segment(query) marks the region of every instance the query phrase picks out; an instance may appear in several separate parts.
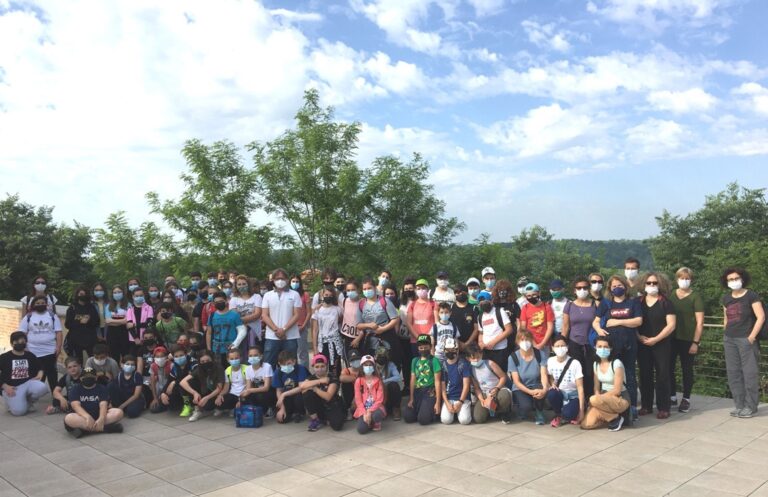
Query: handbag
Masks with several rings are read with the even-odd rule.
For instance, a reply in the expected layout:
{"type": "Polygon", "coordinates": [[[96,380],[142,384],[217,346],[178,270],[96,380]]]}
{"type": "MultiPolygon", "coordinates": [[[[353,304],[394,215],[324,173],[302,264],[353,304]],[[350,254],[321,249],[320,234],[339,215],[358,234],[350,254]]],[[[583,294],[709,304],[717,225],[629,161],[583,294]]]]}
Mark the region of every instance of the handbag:
{"type": "Polygon", "coordinates": [[[260,428],[263,424],[263,409],[261,406],[247,405],[242,405],[242,406],[234,409],[235,426],[239,428],[260,428]]]}

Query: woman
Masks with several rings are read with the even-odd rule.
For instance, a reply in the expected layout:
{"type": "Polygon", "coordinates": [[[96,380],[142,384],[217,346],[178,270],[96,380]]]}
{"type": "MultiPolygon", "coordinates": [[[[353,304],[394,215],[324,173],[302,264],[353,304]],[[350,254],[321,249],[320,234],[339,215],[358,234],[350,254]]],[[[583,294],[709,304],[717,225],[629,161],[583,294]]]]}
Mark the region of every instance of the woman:
{"type": "Polygon", "coordinates": [[[71,355],[76,358],[81,364],[89,357],[93,354],[93,346],[96,344],[97,334],[100,324],[100,317],[97,308],[92,302],[91,297],[87,288],[83,286],[79,286],[75,291],[73,296],[73,300],[66,313],[65,321],[65,325],[68,331],[66,339],[67,346],[71,351],[71,355]],[[86,352],[86,359],[83,359],[83,352],[86,352]]]}
{"type": "Polygon", "coordinates": [[[625,421],[625,414],[629,406],[629,396],[624,379],[624,365],[615,355],[612,350],[610,341],[608,337],[598,336],[595,343],[595,352],[599,360],[594,365],[595,384],[594,393],[590,398],[590,407],[581,425],[581,429],[592,429],[600,427],[607,423],[610,431],[620,431],[625,421]]]}
{"type": "Polygon", "coordinates": [[[409,276],[404,279],[399,301],[398,314],[400,318],[400,322],[399,333],[402,356],[402,364],[401,368],[403,377],[404,385],[403,392],[405,393],[409,389],[411,372],[410,368],[411,362],[414,356],[411,347],[411,337],[410,332],[407,326],[408,316],[408,308],[416,300],[415,287],[416,278],[409,276]]]}
{"type": "Polygon", "coordinates": [[[126,317],[128,309],[130,305],[126,301],[125,293],[121,286],[115,285],[112,289],[112,293],[110,301],[105,311],[105,321],[108,328],[107,335],[107,344],[109,348],[109,353],[111,358],[120,363],[122,356],[131,353],[131,342],[128,331],[126,317]]]}
{"type": "Polygon", "coordinates": [[[670,368],[670,381],[671,405],[677,404],[676,392],[677,388],[675,374],[676,358],[680,357],[682,376],[683,396],[677,411],[683,413],[688,413],[692,405],[690,400],[694,381],[694,360],[698,351],[703,330],[704,314],[704,304],[701,295],[690,287],[694,276],[692,270],[686,267],[682,267],[676,273],[678,287],[670,296],[676,315],[676,327],[672,337],[672,354],[670,368]]]}
{"type": "Polygon", "coordinates": [[[43,294],[30,297],[31,311],[22,318],[17,329],[26,333],[26,340],[27,350],[33,354],[37,359],[39,367],[43,372],[50,387],[50,392],[54,391],[58,379],[57,366],[57,359],[62,349],[63,343],[62,327],[59,317],[48,309],[48,296],[43,294]]]}
{"type": "Polygon", "coordinates": [[[597,306],[590,294],[590,283],[588,278],[578,276],[574,281],[574,291],[576,299],[567,303],[563,312],[562,335],[569,340],[569,355],[581,363],[584,374],[584,388],[586,392],[593,392],[593,353],[588,341],[589,333],[596,315],[597,306]]]}
{"type": "Polygon", "coordinates": [[[141,287],[140,279],[136,278],[130,278],[127,282],[125,287],[128,293],[126,299],[129,304],[133,306],[132,295],[134,290],[141,287]]]}
{"type": "Polygon", "coordinates": [[[568,356],[568,340],[561,336],[556,338],[553,344],[554,357],[550,357],[546,364],[549,377],[548,385],[551,385],[545,397],[556,415],[551,422],[551,426],[556,428],[564,423],[581,424],[585,410],[585,396],[583,386],[583,372],[579,362],[568,356]]]}
{"type": "Polygon", "coordinates": [[[31,312],[33,304],[32,302],[32,298],[42,296],[46,298],[47,309],[51,312],[55,313],[56,311],[55,306],[57,302],[57,298],[51,293],[48,290],[47,280],[42,276],[38,276],[33,279],[33,283],[29,293],[20,300],[25,309],[25,313],[31,312]]]}
{"type": "Polygon", "coordinates": [[[637,419],[636,407],[637,403],[637,382],[635,365],[637,358],[637,330],[643,323],[642,311],[638,300],[628,298],[629,284],[625,277],[621,275],[614,275],[608,280],[604,298],[599,305],[593,326],[598,335],[611,337],[613,348],[617,356],[625,366],[627,387],[629,391],[631,400],[632,420],[637,419]]]}
{"type": "Polygon", "coordinates": [[[399,315],[393,303],[383,296],[376,296],[376,289],[371,278],[363,279],[362,286],[364,300],[358,302],[358,321],[357,330],[365,332],[365,344],[360,346],[364,353],[374,353],[379,340],[384,340],[390,344],[390,352],[392,361],[396,363],[400,356],[399,340],[395,332],[399,324],[399,315]]]}
{"type": "Polygon", "coordinates": [[[214,360],[214,355],[210,350],[206,350],[200,353],[198,361],[198,366],[193,370],[181,381],[180,385],[183,390],[191,396],[192,404],[195,410],[189,418],[189,422],[194,422],[200,419],[205,413],[209,413],[215,409],[215,402],[216,398],[223,388],[225,382],[224,369],[218,362],[214,360]]]}
{"type": "Polygon", "coordinates": [[[297,355],[300,364],[308,368],[309,366],[309,349],[307,337],[307,326],[311,317],[312,311],[309,293],[304,290],[300,274],[294,274],[290,278],[290,288],[298,293],[302,304],[299,310],[298,328],[300,333],[297,355]]]}
{"type": "Polygon", "coordinates": [[[345,354],[340,332],[340,324],[343,317],[341,309],[338,305],[336,289],[324,287],[320,291],[320,305],[311,316],[312,342],[312,357],[321,354],[326,357],[326,368],[338,378],[341,371],[341,359],[345,354]]]}
{"type": "Polygon", "coordinates": [[[639,415],[652,414],[654,404],[654,390],[656,395],[657,419],[669,418],[670,404],[669,378],[672,343],[671,337],[676,325],[676,317],[674,308],[668,298],[669,286],[666,277],[656,272],[648,272],[639,282],[639,288],[644,289],[641,303],[643,322],[639,329],[638,364],[640,368],[641,409],[639,415]]]}
{"type": "Polygon", "coordinates": [[[757,412],[759,397],[759,366],[760,352],[757,337],[765,321],[766,316],[758,294],[747,288],[751,281],[749,273],[741,268],[727,268],[721,275],[721,284],[730,290],[722,299],[724,310],[724,349],[728,382],[735,406],[729,415],[744,418],[752,418],[757,412]]]}
{"type": "Polygon", "coordinates": [[[246,337],[240,345],[241,351],[241,357],[247,357],[250,348],[261,344],[261,310],[262,298],[258,292],[253,292],[250,283],[250,281],[246,275],[241,274],[235,277],[235,293],[229,301],[229,308],[236,310],[239,314],[243,323],[247,326],[248,331],[246,337]]]}
{"type": "Polygon", "coordinates": [[[97,310],[99,315],[99,327],[97,333],[97,342],[103,343],[106,342],[107,331],[106,318],[106,309],[109,304],[106,291],[107,286],[100,282],[98,282],[92,287],[93,303],[97,310]]]}
{"type": "Polygon", "coordinates": [[[534,418],[537,425],[544,425],[544,400],[546,396],[548,378],[546,364],[546,358],[542,358],[540,351],[533,347],[533,336],[528,330],[520,330],[516,336],[517,348],[510,356],[508,370],[513,383],[512,390],[513,398],[518,410],[518,419],[523,420],[527,419],[531,409],[535,411],[534,418]]]}

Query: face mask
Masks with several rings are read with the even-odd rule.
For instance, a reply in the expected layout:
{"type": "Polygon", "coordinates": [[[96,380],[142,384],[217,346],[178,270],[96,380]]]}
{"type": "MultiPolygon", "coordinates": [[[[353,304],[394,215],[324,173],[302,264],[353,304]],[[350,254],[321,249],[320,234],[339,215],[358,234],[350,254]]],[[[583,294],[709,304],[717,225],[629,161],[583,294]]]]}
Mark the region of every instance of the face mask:
{"type": "Polygon", "coordinates": [[[334,287],[334,285],[333,281],[323,281],[323,287],[329,289],[333,289],[334,287]]]}
{"type": "Polygon", "coordinates": [[[225,288],[222,290],[224,294],[228,297],[230,297],[232,293],[232,289],[230,288],[225,288]]]}
{"type": "Polygon", "coordinates": [[[161,312],[161,317],[164,319],[169,319],[173,316],[172,312],[164,311],[166,312],[161,312]]]}
{"type": "Polygon", "coordinates": [[[344,290],[344,285],[342,284],[338,284],[340,285],[335,285],[335,289],[339,292],[343,292],[344,290]]]}
{"type": "Polygon", "coordinates": [[[251,365],[259,365],[261,362],[261,357],[259,356],[252,356],[248,358],[248,363],[251,365]]]}
{"type": "Polygon", "coordinates": [[[226,307],[226,302],[219,301],[214,303],[214,307],[219,311],[223,311],[226,307]]]}
{"type": "Polygon", "coordinates": [[[554,347],[554,351],[557,357],[564,357],[567,353],[569,348],[560,346],[561,347],[554,347]]]}
{"type": "Polygon", "coordinates": [[[627,290],[623,287],[616,287],[611,290],[612,295],[619,297],[624,296],[627,290]]]}
{"type": "Polygon", "coordinates": [[[489,301],[484,301],[479,304],[481,309],[484,313],[488,313],[490,312],[492,307],[492,303],[489,301]]]}
{"type": "Polygon", "coordinates": [[[327,369],[326,365],[321,367],[316,367],[314,368],[314,372],[316,377],[321,378],[325,377],[327,374],[327,369]]]}
{"type": "Polygon", "coordinates": [[[522,351],[526,352],[531,349],[532,345],[533,344],[529,341],[525,340],[519,343],[519,346],[522,351]]]}
{"type": "Polygon", "coordinates": [[[79,295],[78,297],[78,301],[83,302],[87,302],[88,299],[87,299],[86,295],[79,295]]]}
{"type": "Polygon", "coordinates": [[[229,282],[234,285],[235,283],[235,278],[229,278],[229,282]]]}
{"type": "Polygon", "coordinates": [[[243,294],[249,293],[248,292],[248,287],[246,286],[238,286],[237,289],[238,293],[243,294]]]}
{"type": "Polygon", "coordinates": [[[489,279],[491,280],[486,280],[484,281],[486,289],[491,289],[495,286],[496,280],[494,279],[489,279]]]}
{"type": "Polygon", "coordinates": [[[155,357],[154,360],[158,367],[162,368],[163,367],[166,365],[167,359],[166,357],[155,357]]]}
{"type": "Polygon", "coordinates": [[[738,280],[734,281],[730,281],[727,283],[728,287],[732,290],[738,290],[742,289],[742,280],[738,280]]]}
{"type": "Polygon", "coordinates": [[[365,365],[367,366],[363,366],[363,371],[366,376],[369,376],[373,374],[375,368],[373,367],[375,366],[365,365]]]}
{"type": "Polygon", "coordinates": [[[558,299],[562,298],[564,292],[562,290],[556,291],[552,291],[551,289],[550,293],[554,299],[558,299]]]}
{"type": "Polygon", "coordinates": [[[529,297],[526,297],[527,302],[533,305],[537,305],[539,303],[540,299],[538,296],[533,296],[529,297]]]}
{"type": "Polygon", "coordinates": [[[638,275],[639,270],[635,269],[625,269],[624,273],[626,278],[630,280],[631,280],[635,279],[638,275]]]}
{"type": "Polygon", "coordinates": [[[126,364],[124,365],[123,365],[122,369],[125,374],[131,374],[135,372],[136,368],[136,366],[134,365],[126,364]]]}
{"type": "Polygon", "coordinates": [[[457,353],[455,352],[446,352],[446,354],[445,355],[447,359],[452,360],[456,358],[457,357],[457,353]]]}
{"type": "Polygon", "coordinates": [[[416,294],[419,299],[425,299],[428,297],[429,293],[429,291],[425,289],[418,289],[417,291],[416,289],[416,294]]]}
{"type": "Polygon", "coordinates": [[[602,290],[603,286],[603,284],[599,283],[592,283],[590,286],[592,292],[598,292],[602,290]]]}
{"type": "Polygon", "coordinates": [[[81,384],[86,388],[91,388],[95,386],[96,382],[96,378],[93,376],[88,376],[81,379],[81,384]]]}
{"type": "Polygon", "coordinates": [[[128,285],[128,288],[129,292],[133,292],[134,290],[138,288],[138,285],[134,284],[130,285],[128,285]]]}
{"type": "Polygon", "coordinates": [[[376,363],[382,366],[386,365],[388,363],[388,359],[386,355],[380,355],[375,358],[376,363]]]}
{"type": "Polygon", "coordinates": [[[460,303],[464,303],[467,302],[468,298],[468,295],[466,294],[461,294],[456,296],[456,301],[460,303]]]}
{"type": "Polygon", "coordinates": [[[213,293],[209,293],[207,297],[207,301],[209,302],[213,302],[215,295],[213,293]]]}
{"type": "Polygon", "coordinates": [[[649,285],[645,287],[645,293],[649,295],[654,296],[658,294],[659,290],[658,286],[655,286],[649,285]]]}
{"type": "Polygon", "coordinates": [[[580,289],[575,291],[577,298],[582,299],[586,299],[589,295],[589,291],[586,289],[580,289]]]}
{"type": "Polygon", "coordinates": [[[379,277],[378,281],[380,286],[384,286],[388,284],[389,283],[389,279],[386,277],[379,277]]]}
{"type": "Polygon", "coordinates": [[[35,290],[39,292],[43,292],[47,288],[46,284],[43,284],[39,283],[34,285],[35,290]]]}
{"type": "Polygon", "coordinates": [[[449,281],[444,279],[439,279],[435,281],[439,287],[443,289],[447,288],[449,284],[449,281]]]}
{"type": "Polygon", "coordinates": [[[154,347],[156,343],[155,339],[152,337],[145,337],[143,341],[144,346],[148,349],[150,349],[154,347]]]}
{"type": "Polygon", "coordinates": [[[228,361],[231,367],[234,368],[238,368],[240,365],[240,359],[232,359],[228,361]]]}
{"type": "Polygon", "coordinates": [[[283,289],[286,287],[287,283],[285,279],[278,279],[274,281],[274,283],[275,287],[279,289],[283,289]]]}
{"type": "Polygon", "coordinates": [[[47,305],[43,304],[41,305],[36,305],[32,308],[37,312],[40,313],[44,313],[47,309],[47,305]]]}
{"type": "Polygon", "coordinates": [[[367,289],[363,290],[363,296],[367,299],[373,298],[375,294],[375,291],[372,289],[367,289]]]}
{"type": "Polygon", "coordinates": [[[360,367],[361,363],[361,361],[357,360],[350,362],[350,367],[356,369],[357,369],[360,367]]]}
{"type": "Polygon", "coordinates": [[[22,343],[17,343],[13,344],[13,350],[18,352],[22,352],[25,350],[26,346],[26,342],[20,342],[22,343]]]}
{"type": "Polygon", "coordinates": [[[157,291],[149,291],[149,294],[150,298],[157,298],[159,296],[159,292],[157,291]]]}
{"type": "Polygon", "coordinates": [[[101,299],[104,297],[105,293],[104,291],[98,290],[99,291],[94,291],[94,296],[99,299],[101,299]]]}
{"type": "Polygon", "coordinates": [[[290,364],[286,365],[281,365],[280,368],[283,373],[287,374],[291,374],[294,370],[294,365],[290,364]]]}
{"type": "Polygon", "coordinates": [[[347,292],[347,297],[353,301],[358,299],[358,292],[353,290],[347,292]]]}
{"type": "Polygon", "coordinates": [[[123,297],[123,293],[119,292],[115,292],[117,293],[113,293],[113,299],[118,302],[122,301],[123,297]]]}
{"type": "Polygon", "coordinates": [[[175,300],[174,299],[169,297],[170,298],[163,298],[162,301],[164,303],[171,303],[175,300]]]}
{"type": "Polygon", "coordinates": [[[324,297],[323,298],[323,303],[328,304],[333,304],[334,298],[333,296],[326,296],[324,297]]]}
{"type": "Polygon", "coordinates": [[[182,367],[186,365],[187,363],[187,357],[185,356],[181,356],[179,357],[175,357],[174,359],[174,363],[180,367],[182,367]]]}
{"type": "Polygon", "coordinates": [[[200,363],[199,365],[203,370],[207,372],[212,370],[214,366],[212,362],[209,362],[205,363],[200,363]]]}
{"type": "Polygon", "coordinates": [[[410,290],[407,290],[402,292],[402,302],[406,302],[415,298],[416,295],[414,291],[410,290]]]}
{"type": "Polygon", "coordinates": [[[439,317],[441,322],[444,323],[448,323],[450,319],[450,314],[440,314],[439,317]]]}
{"type": "Polygon", "coordinates": [[[299,289],[300,285],[300,283],[298,282],[291,282],[290,286],[291,288],[292,289],[296,291],[299,289]]]}
{"type": "Polygon", "coordinates": [[[202,300],[207,300],[208,298],[209,292],[205,291],[202,292],[201,291],[199,295],[202,300]]]}
{"type": "Polygon", "coordinates": [[[200,280],[191,280],[191,289],[197,290],[196,289],[198,288],[200,280]]]}
{"type": "Polygon", "coordinates": [[[597,348],[596,350],[596,354],[599,358],[603,359],[607,359],[610,355],[611,350],[607,348],[597,348]]]}
{"type": "Polygon", "coordinates": [[[209,286],[215,286],[218,284],[218,280],[217,279],[209,278],[207,281],[209,286]]]}
{"type": "Polygon", "coordinates": [[[691,280],[687,279],[679,279],[677,280],[678,286],[679,288],[685,290],[689,289],[691,285],[691,280]]]}
{"type": "Polygon", "coordinates": [[[471,365],[475,368],[482,366],[483,362],[482,360],[478,360],[476,361],[471,361],[471,365]]]}
{"type": "Polygon", "coordinates": [[[138,306],[140,306],[145,303],[145,298],[142,296],[136,296],[138,297],[134,297],[134,304],[138,306]]]}
{"type": "Polygon", "coordinates": [[[430,355],[430,351],[429,349],[423,350],[424,349],[420,349],[418,350],[420,358],[425,358],[429,356],[430,355]]]}
{"type": "Polygon", "coordinates": [[[106,361],[106,359],[94,359],[94,364],[98,366],[102,366],[105,365],[106,361]]]}
{"type": "Polygon", "coordinates": [[[517,293],[520,295],[524,294],[525,290],[525,286],[520,286],[522,287],[517,287],[517,293]]]}

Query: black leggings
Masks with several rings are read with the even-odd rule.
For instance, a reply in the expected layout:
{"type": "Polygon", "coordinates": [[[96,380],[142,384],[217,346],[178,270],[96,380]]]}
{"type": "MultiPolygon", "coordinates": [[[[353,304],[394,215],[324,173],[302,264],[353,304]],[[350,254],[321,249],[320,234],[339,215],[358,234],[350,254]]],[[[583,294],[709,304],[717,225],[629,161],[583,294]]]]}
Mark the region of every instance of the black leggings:
{"type": "Polygon", "coordinates": [[[56,354],[51,354],[49,355],[37,357],[40,367],[44,374],[44,378],[48,382],[51,392],[53,392],[56,386],[58,380],[57,359],[56,354]]]}
{"type": "Polygon", "coordinates": [[[308,414],[315,415],[322,421],[327,421],[333,430],[337,431],[341,430],[345,419],[345,414],[340,401],[334,398],[329,402],[324,401],[314,392],[310,390],[302,393],[304,405],[308,414]]]}
{"type": "Polygon", "coordinates": [[[385,388],[385,406],[387,413],[391,415],[394,408],[400,408],[402,399],[402,392],[399,385],[396,381],[386,383],[385,388]]]}
{"type": "Polygon", "coordinates": [[[675,397],[677,390],[677,384],[675,374],[675,370],[677,357],[680,358],[682,377],[682,387],[683,398],[690,399],[694,382],[694,364],[696,356],[689,353],[690,348],[693,342],[674,338],[672,340],[670,370],[670,394],[675,397]]]}
{"type": "Polygon", "coordinates": [[[671,405],[669,383],[671,347],[672,340],[667,338],[651,347],[639,344],[638,349],[638,364],[640,371],[640,381],[641,403],[642,407],[649,412],[653,411],[655,393],[658,410],[668,412],[671,405]]]}
{"type": "Polygon", "coordinates": [[[133,344],[126,326],[123,325],[119,326],[107,326],[107,336],[106,341],[109,348],[109,356],[120,364],[122,356],[131,353],[133,344]]]}
{"type": "Polygon", "coordinates": [[[297,393],[291,396],[284,397],[284,406],[286,414],[285,422],[289,421],[291,417],[295,414],[299,414],[303,415],[305,411],[304,404],[304,399],[301,393],[297,393]]]}
{"type": "MultiPolygon", "coordinates": [[[[587,399],[594,391],[594,371],[593,367],[594,359],[594,350],[588,345],[581,345],[572,341],[568,345],[568,354],[574,359],[578,361],[581,365],[583,373],[583,388],[585,393],[587,393],[587,399]]],[[[542,357],[542,364],[546,366],[547,358],[542,357]]]]}

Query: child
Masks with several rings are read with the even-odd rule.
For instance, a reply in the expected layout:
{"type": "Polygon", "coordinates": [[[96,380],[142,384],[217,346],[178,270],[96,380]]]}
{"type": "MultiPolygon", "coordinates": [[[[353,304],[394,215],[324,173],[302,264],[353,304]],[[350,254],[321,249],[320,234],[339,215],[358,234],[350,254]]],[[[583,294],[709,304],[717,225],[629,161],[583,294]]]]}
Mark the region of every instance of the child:
{"type": "Polygon", "coordinates": [[[310,418],[308,431],[315,432],[326,423],[330,425],[333,431],[340,431],[345,420],[345,416],[341,402],[338,396],[339,382],[338,378],[334,375],[329,374],[328,365],[328,360],[323,354],[315,354],[310,362],[314,373],[299,385],[302,392],[303,400],[310,418]]]}
{"type": "Polygon", "coordinates": [[[546,397],[555,414],[551,423],[551,427],[559,427],[564,421],[573,424],[580,424],[584,411],[584,405],[583,374],[580,362],[568,357],[568,343],[567,338],[561,336],[553,343],[554,357],[550,357],[547,363],[547,368],[550,379],[549,384],[551,385],[546,397]]]}
{"type": "Polygon", "coordinates": [[[142,393],[143,385],[143,379],[140,373],[136,371],[137,358],[127,353],[123,358],[122,371],[109,385],[108,391],[111,405],[119,409],[129,418],[135,418],[139,416],[146,406],[146,401],[142,393]]]}
{"type": "Polygon", "coordinates": [[[96,370],[86,367],[81,374],[81,381],[73,387],[72,391],[68,392],[69,402],[73,412],[66,415],[64,419],[65,429],[75,438],[80,438],[85,432],[94,433],[104,432],[109,433],[120,433],[124,430],[120,422],[123,417],[123,411],[118,408],[108,408],[109,398],[107,387],[97,382],[96,370]]]}
{"type": "Polygon", "coordinates": [[[456,338],[449,337],[444,341],[445,359],[443,366],[443,372],[442,383],[444,387],[441,392],[443,400],[443,407],[440,415],[442,424],[452,424],[458,414],[459,424],[466,425],[471,423],[472,418],[470,394],[471,378],[471,367],[464,358],[459,357],[459,344],[456,338]]]}
{"type": "Polygon", "coordinates": [[[303,366],[297,363],[296,353],[288,350],[284,350],[279,353],[278,358],[279,368],[275,371],[273,381],[275,387],[277,391],[277,400],[276,404],[277,410],[276,418],[279,423],[286,423],[290,417],[294,422],[299,423],[303,418],[304,407],[302,394],[299,384],[307,379],[308,375],[307,369],[303,366]]]}
{"type": "Polygon", "coordinates": [[[128,309],[126,315],[126,326],[133,342],[132,349],[134,354],[138,354],[138,349],[142,342],[145,333],[149,327],[153,326],[154,320],[154,313],[152,307],[146,302],[146,298],[143,289],[139,287],[132,290],[132,298],[133,306],[128,309]]]}
{"type": "Polygon", "coordinates": [[[85,368],[91,368],[96,374],[98,383],[106,386],[114,379],[118,377],[120,373],[120,366],[112,357],[108,357],[109,347],[105,344],[96,344],[94,347],[94,356],[89,358],[86,362],[85,368]]]}
{"type": "Polygon", "coordinates": [[[158,413],[166,410],[165,405],[160,402],[160,397],[167,387],[170,377],[172,365],[168,360],[169,352],[164,346],[158,346],[153,351],[153,361],[150,365],[149,370],[150,374],[149,383],[149,395],[148,397],[150,409],[152,413],[158,413]]]}
{"type": "Polygon", "coordinates": [[[348,353],[347,361],[348,367],[343,369],[339,379],[341,383],[342,397],[347,415],[346,420],[349,421],[353,419],[355,394],[354,391],[354,384],[359,376],[361,364],[361,355],[357,349],[351,349],[348,353]]]}
{"type": "Polygon", "coordinates": [[[365,434],[372,430],[377,431],[381,431],[381,423],[386,415],[384,407],[384,389],[382,381],[376,374],[375,362],[373,356],[367,355],[361,359],[362,372],[355,382],[354,387],[356,408],[354,416],[358,420],[357,429],[358,433],[365,434]]]}
{"type": "Polygon", "coordinates": [[[12,350],[0,355],[0,384],[2,384],[2,394],[5,405],[12,415],[20,416],[34,410],[34,402],[48,393],[48,387],[42,382],[43,372],[35,355],[27,350],[27,335],[21,331],[14,331],[10,338],[12,350]]]}
{"type": "MultiPolygon", "coordinates": [[[[141,373],[144,378],[144,384],[148,386],[150,384],[151,376],[150,366],[154,361],[154,350],[158,345],[155,336],[155,332],[152,330],[146,330],[142,343],[137,350],[137,371],[141,373]]],[[[148,399],[148,403],[153,398],[147,389],[146,395],[148,399]]]]}
{"type": "Polygon", "coordinates": [[[67,398],[63,393],[64,388],[69,393],[75,384],[79,383],[82,370],[80,363],[76,357],[68,357],[65,361],[65,365],[67,373],[60,378],[52,394],[52,405],[48,407],[46,414],[53,414],[61,412],[65,413],[70,412],[70,407],[67,398]]]}
{"type": "Polygon", "coordinates": [[[593,429],[608,424],[610,431],[619,431],[629,418],[629,411],[630,399],[624,379],[624,366],[621,361],[612,354],[611,343],[608,337],[598,336],[595,342],[595,352],[599,360],[594,363],[595,386],[594,393],[590,398],[590,406],[581,425],[582,429],[593,429]]]}
{"type": "MultiPolygon", "coordinates": [[[[479,304],[478,323],[479,334],[478,339],[478,346],[483,352],[483,358],[494,363],[504,371],[505,377],[508,360],[508,341],[514,330],[509,315],[493,303],[492,294],[486,291],[481,291],[478,295],[479,304]]],[[[495,282],[495,278],[486,282],[495,282]]]]}
{"type": "Polygon", "coordinates": [[[204,350],[203,339],[200,333],[194,332],[189,333],[189,349],[191,358],[199,359],[200,352],[204,350]]]}
{"type": "Polygon", "coordinates": [[[466,348],[467,357],[472,367],[472,382],[477,401],[474,406],[473,415],[475,422],[481,424],[486,422],[489,416],[493,417],[497,413],[502,414],[502,421],[505,425],[511,421],[512,407],[512,396],[510,391],[506,386],[507,377],[503,370],[492,360],[483,359],[483,354],[477,346],[473,344],[466,348]]]}
{"type": "Polygon", "coordinates": [[[214,416],[220,416],[224,411],[228,411],[239,406],[244,392],[247,386],[247,366],[241,363],[239,349],[231,349],[228,353],[228,361],[229,365],[225,370],[225,382],[223,388],[216,398],[215,402],[216,408],[214,411],[214,416]]]}
{"type": "Polygon", "coordinates": [[[48,382],[50,389],[54,389],[58,378],[57,367],[57,359],[63,345],[63,337],[61,321],[54,311],[49,309],[46,295],[38,295],[31,298],[31,311],[24,316],[19,323],[18,330],[26,333],[27,350],[36,356],[38,364],[48,382]]]}
{"type": "Polygon", "coordinates": [[[224,370],[216,360],[215,362],[213,352],[205,350],[200,353],[197,367],[192,370],[180,383],[181,388],[191,396],[194,407],[194,411],[189,418],[189,422],[195,422],[215,408],[215,399],[223,388],[224,382],[224,370]]]}
{"type": "Polygon", "coordinates": [[[550,304],[541,300],[539,287],[534,283],[529,283],[525,288],[526,305],[522,306],[520,318],[521,328],[530,331],[534,339],[534,347],[540,351],[542,357],[548,358],[550,354],[550,343],[554,332],[555,316],[550,304]]]}
{"type": "Polygon", "coordinates": [[[419,279],[415,285],[415,289],[416,300],[412,302],[408,305],[406,323],[411,336],[411,347],[413,357],[417,356],[417,341],[420,335],[430,336],[432,328],[435,323],[435,303],[429,299],[429,286],[427,280],[423,279],[419,279]]]}
{"type": "Polygon", "coordinates": [[[340,373],[341,361],[344,349],[340,327],[343,316],[342,308],[338,304],[337,295],[334,289],[326,287],[319,292],[321,297],[321,305],[311,314],[312,332],[312,355],[323,354],[328,358],[332,371],[337,378],[340,373]]]}
{"type": "Polygon", "coordinates": [[[263,407],[265,419],[274,417],[274,406],[276,402],[274,390],[272,387],[272,380],[274,373],[272,366],[270,364],[263,362],[263,355],[260,347],[257,345],[249,348],[248,353],[248,362],[249,366],[246,371],[247,387],[242,395],[246,404],[257,405],[263,407]]]}
{"type": "Polygon", "coordinates": [[[441,368],[440,361],[431,354],[432,343],[430,335],[419,335],[417,343],[418,357],[413,358],[411,363],[410,398],[403,414],[404,420],[408,423],[418,422],[422,425],[427,425],[431,423],[435,416],[439,415],[441,398],[437,396],[441,390],[441,368]]]}
{"type": "MultiPolygon", "coordinates": [[[[190,350],[189,341],[189,337],[186,333],[182,333],[176,338],[175,344],[183,349],[187,354],[190,350]]],[[[172,348],[173,343],[167,344],[168,349],[172,348]]]]}
{"type": "Polygon", "coordinates": [[[389,344],[382,340],[376,350],[375,357],[376,370],[377,374],[382,380],[385,391],[385,408],[387,413],[392,415],[394,421],[399,421],[401,417],[402,383],[402,377],[395,364],[389,360],[389,344]]]}
{"type": "MultiPolygon", "coordinates": [[[[112,297],[109,303],[105,308],[105,322],[107,327],[106,342],[111,357],[114,361],[115,366],[119,370],[118,362],[121,358],[123,354],[127,354],[131,352],[131,342],[127,328],[127,323],[126,318],[129,304],[126,299],[123,288],[116,284],[112,289],[112,297]]],[[[86,363],[86,368],[88,367],[88,363],[86,363]]]]}
{"type": "Polygon", "coordinates": [[[431,337],[432,337],[432,354],[439,359],[441,363],[445,361],[445,343],[448,338],[458,339],[459,335],[457,327],[451,320],[451,304],[447,302],[441,302],[438,307],[438,321],[433,325],[431,337]]]}
{"type": "Polygon", "coordinates": [[[206,343],[208,347],[214,354],[217,361],[222,365],[227,365],[228,349],[237,348],[245,337],[247,331],[240,316],[237,311],[228,309],[227,295],[223,292],[219,291],[214,294],[213,303],[215,310],[209,317],[206,328],[206,343]]]}
{"type": "Polygon", "coordinates": [[[189,417],[193,411],[193,407],[191,401],[191,397],[181,390],[180,381],[187,376],[197,365],[197,361],[186,354],[184,349],[177,345],[171,347],[171,353],[173,357],[173,363],[170,371],[168,384],[163,392],[160,396],[160,402],[165,406],[174,411],[181,408],[180,417],[189,417]]]}
{"type": "Polygon", "coordinates": [[[159,317],[154,326],[159,338],[160,343],[169,346],[177,342],[179,338],[187,330],[187,322],[180,317],[174,314],[174,303],[162,302],[159,308],[159,317]]]}

